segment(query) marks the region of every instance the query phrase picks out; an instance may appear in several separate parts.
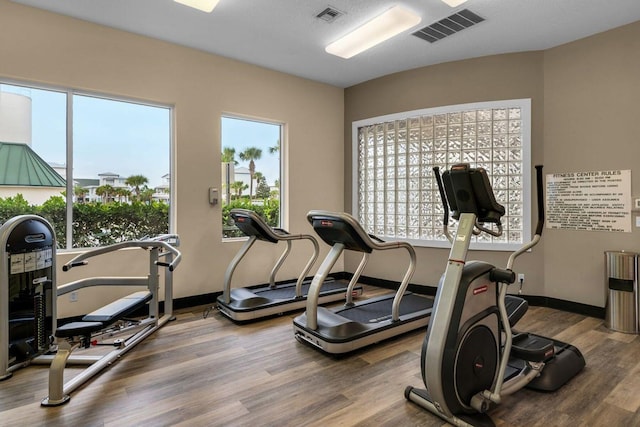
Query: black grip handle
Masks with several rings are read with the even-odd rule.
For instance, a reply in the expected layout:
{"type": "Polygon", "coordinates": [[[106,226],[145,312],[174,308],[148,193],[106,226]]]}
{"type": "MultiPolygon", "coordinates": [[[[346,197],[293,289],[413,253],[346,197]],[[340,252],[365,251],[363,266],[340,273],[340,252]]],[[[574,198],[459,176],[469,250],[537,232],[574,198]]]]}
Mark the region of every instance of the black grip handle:
{"type": "Polygon", "coordinates": [[[173,263],[169,263],[158,261],[157,261],[154,263],[158,266],[165,267],[169,268],[169,271],[174,271],[175,267],[173,263]]]}
{"type": "Polygon", "coordinates": [[[545,218],[544,207],[544,195],[543,172],[543,165],[535,165],[536,173],[537,199],[538,217],[538,221],[535,234],[540,235],[541,237],[544,227],[545,218]]]}
{"type": "Polygon", "coordinates": [[[371,239],[376,241],[380,243],[385,243],[385,241],[375,235],[371,234],[368,234],[368,235],[371,239]]]}
{"type": "Polygon", "coordinates": [[[444,213],[443,224],[444,226],[448,225],[449,221],[449,209],[448,204],[445,193],[441,175],[440,174],[440,168],[436,165],[433,169],[438,187],[440,195],[444,209],[444,213]]]}
{"type": "Polygon", "coordinates": [[[71,262],[64,265],[63,264],[62,270],[66,272],[67,271],[74,267],[83,266],[88,264],[88,262],[86,261],[77,261],[75,262],[71,262]]]}
{"type": "Polygon", "coordinates": [[[490,271],[490,281],[502,283],[511,284],[515,282],[516,278],[515,272],[514,271],[507,269],[495,268],[490,271]]]}

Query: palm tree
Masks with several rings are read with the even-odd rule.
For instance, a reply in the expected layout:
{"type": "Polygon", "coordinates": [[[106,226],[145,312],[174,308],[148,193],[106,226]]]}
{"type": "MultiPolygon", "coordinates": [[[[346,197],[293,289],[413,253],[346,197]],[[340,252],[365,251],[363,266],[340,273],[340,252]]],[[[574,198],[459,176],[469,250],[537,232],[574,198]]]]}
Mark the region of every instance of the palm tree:
{"type": "Polygon", "coordinates": [[[242,191],[248,188],[248,185],[241,181],[234,181],[230,186],[230,188],[234,190],[236,194],[236,198],[240,198],[242,194],[242,191]]]}
{"type": "Polygon", "coordinates": [[[125,184],[131,187],[133,187],[136,197],[136,199],[140,199],[140,194],[141,188],[139,188],[149,182],[148,181],[148,180],[145,176],[141,175],[133,175],[129,177],[125,180],[125,184]]]}
{"type": "Polygon", "coordinates": [[[118,197],[118,201],[122,203],[123,198],[129,197],[131,195],[131,191],[126,188],[122,187],[116,187],[114,190],[114,195],[118,197]]]}
{"type": "Polygon", "coordinates": [[[88,189],[79,186],[75,186],[73,190],[73,192],[76,197],[76,201],[79,203],[83,203],[85,196],[89,193],[88,189]]]}
{"type": "Polygon", "coordinates": [[[238,163],[235,159],[235,149],[230,147],[224,147],[221,156],[221,161],[224,163],[232,163],[235,165],[239,164],[238,163]]]}
{"type": "Polygon", "coordinates": [[[110,185],[103,185],[96,188],[96,195],[100,196],[101,197],[103,202],[108,202],[111,196],[114,192],[114,188],[110,185]]]}
{"type": "Polygon", "coordinates": [[[253,191],[253,182],[255,171],[255,165],[254,160],[259,160],[262,155],[262,150],[256,147],[249,147],[239,154],[240,159],[244,161],[249,161],[250,183],[250,192],[249,196],[252,197],[253,191]]]}
{"type": "Polygon", "coordinates": [[[269,153],[272,154],[278,154],[280,151],[280,140],[277,140],[276,144],[275,146],[269,147],[269,153]]]}
{"type": "Polygon", "coordinates": [[[154,189],[147,188],[145,185],[145,187],[141,192],[139,197],[140,201],[145,202],[148,204],[150,204],[153,198],[154,193],[154,189]]]}

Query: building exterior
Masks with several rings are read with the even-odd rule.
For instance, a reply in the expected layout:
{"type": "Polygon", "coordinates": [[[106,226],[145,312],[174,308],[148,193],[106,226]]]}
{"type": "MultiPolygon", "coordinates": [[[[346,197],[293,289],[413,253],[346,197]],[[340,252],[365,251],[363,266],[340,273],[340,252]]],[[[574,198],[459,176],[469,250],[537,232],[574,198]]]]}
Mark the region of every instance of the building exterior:
{"type": "Polygon", "coordinates": [[[0,142],[0,197],[4,198],[11,197],[21,194],[31,205],[40,205],[53,196],[62,195],[66,187],[66,181],[49,165],[27,144],[19,142],[0,142]]]}

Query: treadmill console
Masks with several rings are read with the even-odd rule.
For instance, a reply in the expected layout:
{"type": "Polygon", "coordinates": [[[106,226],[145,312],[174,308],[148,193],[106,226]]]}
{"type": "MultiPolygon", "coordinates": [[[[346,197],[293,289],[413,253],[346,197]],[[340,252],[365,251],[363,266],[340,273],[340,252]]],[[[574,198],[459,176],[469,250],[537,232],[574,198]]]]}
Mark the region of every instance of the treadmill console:
{"type": "Polygon", "coordinates": [[[336,215],[322,214],[315,215],[310,213],[307,218],[317,233],[328,245],[332,246],[337,243],[343,244],[346,249],[361,252],[371,253],[373,249],[360,234],[368,235],[354,220],[352,220],[344,214],[340,216],[336,215]]]}

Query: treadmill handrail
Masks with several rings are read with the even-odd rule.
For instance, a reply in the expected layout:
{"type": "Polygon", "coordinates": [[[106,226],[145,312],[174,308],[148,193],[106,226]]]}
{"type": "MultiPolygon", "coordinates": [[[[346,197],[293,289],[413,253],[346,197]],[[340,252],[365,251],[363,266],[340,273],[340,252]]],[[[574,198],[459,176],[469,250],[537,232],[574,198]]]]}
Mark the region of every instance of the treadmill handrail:
{"type": "MultiPolygon", "coordinates": [[[[268,238],[262,240],[271,242],[286,241],[287,247],[275,263],[270,273],[269,283],[271,287],[275,286],[275,280],[276,274],[289,254],[291,247],[291,241],[298,240],[309,240],[313,246],[313,252],[304,268],[301,272],[296,282],[296,297],[302,297],[302,284],[319,255],[319,245],[316,239],[312,236],[308,234],[292,234],[283,229],[273,228],[266,223],[257,213],[251,210],[239,208],[231,209],[231,213],[235,213],[249,217],[261,229],[258,231],[268,238]]],[[[226,304],[229,304],[231,300],[231,283],[233,274],[236,268],[248,251],[258,238],[258,235],[251,235],[229,264],[225,273],[223,288],[223,299],[226,304]]]]}
{"type": "MultiPolygon", "coordinates": [[[[357,234],[360,239],[371,249],[380,250],[398,249],[403,248],[408,252],[410,260],[408,268],[396,292],[392,306],[392,322],[399,321],[399,309],[401,300],[415,271],[416,265],[416,255],[413,246],[407,242],[401,241],[382,241],[378,242],[371,239],[369,235],[355,218],[348,214],[321,210],[312,210],[306,215],[311,223],[315,219],[339,220],[348,223],[357,234]]],[[[340,254],[344,251],[345,247],[343,243],[337,242],[331,247],[333,248],[319,268],[311,283],[308,295],[306,313],[307,328],[314,330],[318,329],[317,320],[317,310],[320,291],[323,281],[335,263],[340,254]]],[[[364,265],[362,269],[358,269],[357,274],[361,273],[364,265]]]]}
{"type": "Polygon", "coordinates": [[[235,208],[230,211],[230,213],[236,213],[250,217],[255,224],[259,226],[259,231],[263,237],[267,237],[270,240],[280,241],[297,240],[305,238],[309,239],[316,240],[313,236],[306,234],[292,234],[281,228],[274,228],[267,224],[265,220],[254,211],[247,209],[239,208],[235,208]]]}

